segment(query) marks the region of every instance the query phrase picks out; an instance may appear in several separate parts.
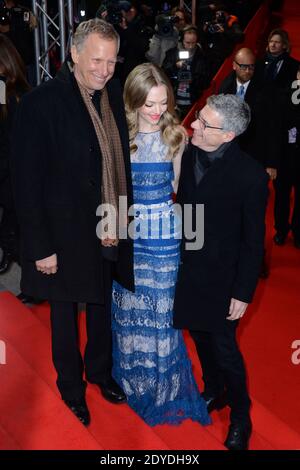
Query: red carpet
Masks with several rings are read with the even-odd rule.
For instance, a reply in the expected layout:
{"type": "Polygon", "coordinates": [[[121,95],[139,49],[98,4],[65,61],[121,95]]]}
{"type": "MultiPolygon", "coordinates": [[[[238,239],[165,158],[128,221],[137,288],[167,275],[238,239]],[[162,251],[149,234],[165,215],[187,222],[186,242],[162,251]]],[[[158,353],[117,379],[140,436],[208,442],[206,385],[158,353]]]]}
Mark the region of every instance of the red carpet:
{"type": "MultiPolygon", "coordinates": [[[[150,429],[127,405],[117,406],[107,403],[100,395],[96,386],[88,386],[87,399],[92,415],[92,423],[86,430],[67,409],[59,398],[55,383],[55,373],[51,364],[49,321],[49,308],[47,304],[32,308],[32,312],[17,301],[12,294],[4,292],[0,294],[0,324],[1,338],[7,345],[7,364],[0,366],[1,378],[0,411],[0,449],[174,449],[222,449],[228,423],[228,410],[213,413],[213,425],[204,428],[188,420],[179,427],[159,426],[150,429]]],[[[241,326],[240,341],[250,378],[249,383],[253,402],[252,415],[254,430],[250,445],[251,449],[300,449],[300,404],[298,398],[300,394],[300,365],[293,365],[291,361],[291,345],[300,331],[299,267],[300,253],[289,243],[283,247],[275,247],[272,243],[272,200],[270,200],[267,219],[268,223],[267,244],[271,267],[271,275],[268,280],[260,282],[256,299],[241,326]]],[[[192,360],[197,381],[201,385],[201,373],[191,339],[186,334],[186,339],[192,360]]],[[[80,314],[81,343],[85,340],[84,314],[80,314]]]]}
{"type": "MultiPolygon", "coordinates": [[[[95,386],[88,385],[87,398],[92,417],[91,426],[84,428],[61,401],[55,383],[56,378],[51,359],[49,320],[49,308],[46,303],[31,310],[25,307],[9,292],[0,292],[0,341],[6,342],[6,364],[0,364],[0,450],[21,449],[120,449],[166,450],[173,449],[222,450],[228,424],[228,409],[212,413],[213,425],[204,427],[190,421],[184,422],[180,427],[162,426],[150,428],[126,405],[116,406],[105,401],[95,386]]],[[[252,416],[254,431],[250,443],[250,448],[259,450],[284,449],[300,449],[300,365],[293,364],[291,360],[293,341],[300,340],[300,251],[294,248],[290,239],[284,248],[273,246],[272,210],[273,202],[271,198],[269,205],[267,219],[267,251],[272,275],[266,280],[260,281],[255,301],[250,307],[240,327],[239,338],[249,376],[249,386],[253,403],[252,416]]],[[[283,27],[289,31],[293,44],[292,55],[300,60],[300,43],[299,28],[300,10],[298,2],[290,0],[285,2],[283,27]]],[[[191,339],[186,334],[186,339],[192,360],[197,381],[201,387],[201,372],[191,339]]],[[[81,342],[84,343],[84,314],[80,314],[81,342]]]]}

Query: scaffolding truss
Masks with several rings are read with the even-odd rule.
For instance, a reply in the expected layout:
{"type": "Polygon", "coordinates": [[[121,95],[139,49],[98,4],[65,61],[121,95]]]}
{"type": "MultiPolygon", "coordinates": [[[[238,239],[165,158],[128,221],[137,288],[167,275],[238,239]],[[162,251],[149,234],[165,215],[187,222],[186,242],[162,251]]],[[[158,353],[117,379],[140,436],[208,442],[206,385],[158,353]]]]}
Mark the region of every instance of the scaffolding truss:
{"type": "Polygon", "coordinates": [[[51,17],[52,12],[48,12],[47,0],[32,0],[32,10],[37,19],[38,25],[34,32],[35,36],[35,57],[36,79],[37,84],[52,78],[50,66],[50,55],[54,48],[58,47],[61,63],[65,60],[66,55],[70,48],[73,32],[73,0],[57,0],[57,12],[51,17]]]}
{"type": "Polygon", "coordinates": [[[192,20],[192,24],[195,25],[196,23],[196,0],[192,0],[188,1],[180,0],[180,7],[185,9],[191,16],[192,20]]]}

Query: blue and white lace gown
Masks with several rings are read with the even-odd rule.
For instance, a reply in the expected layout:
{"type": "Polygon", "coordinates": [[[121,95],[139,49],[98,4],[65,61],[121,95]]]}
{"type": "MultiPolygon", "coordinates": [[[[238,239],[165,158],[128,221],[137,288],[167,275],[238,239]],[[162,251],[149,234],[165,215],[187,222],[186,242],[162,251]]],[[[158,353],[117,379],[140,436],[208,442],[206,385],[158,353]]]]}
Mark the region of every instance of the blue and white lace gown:
{"type": "Polygon", "coordinates": [[[126,393],[129,405],[151,426],[164,423],[178,424],[187,417],[206,425],[210,422],[205,403],[201,397],[195,383],[181,331],[172,328],[173,306],[175,286],[179,261],[180,242],[178,235],[180,228],[179,220],[174,210],[171,196],[172,192],[173,166],[171,161],[166,160],[167,150],[158,131],[153,133],[139,133],[136,138],[138,149],[132,160],[132,171],[135,211],[140,214],[135,217],[135,229],[139,236],[134,242],[134,258],[135,294],[128,291],[115,282],[113,286],[112,306],[113,354],[113,376],[126,393]]]}

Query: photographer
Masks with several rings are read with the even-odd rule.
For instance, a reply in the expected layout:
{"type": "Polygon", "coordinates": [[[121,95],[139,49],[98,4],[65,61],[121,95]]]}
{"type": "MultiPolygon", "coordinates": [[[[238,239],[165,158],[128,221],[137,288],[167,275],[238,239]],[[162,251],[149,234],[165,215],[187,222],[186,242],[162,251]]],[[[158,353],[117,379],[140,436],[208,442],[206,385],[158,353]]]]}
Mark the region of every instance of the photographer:
{"type": "Polygon", "coordinates": [[[113,25],[120,37],[120,49],[118,55],[118,61],[115,73],[123,85],[131,70],[136,66],[146,61],[146,51],[148,51],[150,39],[153,34],[153,30],[145,24],[144,19],[138,8],[138,3],[133,1],[118,0],[103,1],[95,16],[103,19],[113,25]]]}
{"type": "Polygon", "coordinates": [[[16,48],[26,66],[27,78],[31,85],[34,85],[34,41],[33,30],[37,25],[37,20],[30,10],[18,4],[13,0],[0,0],[0,33],[4,34],[10,39],[16,48]]]}
{"type": "Polygon", "coordinates": [[[216,10],[211,21],[206,21],[203,26],[201,38],[209,55],[210,65],[213,75],[219,69],[225,58],[229,56],[236,44],[243,41],[244,37],[244,33],[241,29],[236,16],[230,14],[223,10],[216,10]]]}
{"type": "Polygon", "coordinates": [[[157,16],[155,20],[156,23],[155,28],[155,32],[151,40],[149,49],[146,54],[146,58],[151,62],[161,67],[166,56],[167,51],[177,46],[179,37],[178,29],[176,27],[180,20],[177,14],[173,16],[166,13],[164,13],[157,16]]]}
{"type": "Polygon", "coordinates": [[[175,93],[177,107],[180,113],[180,117],[182,120],[189,110],[192,104],[198,99],[202,92],[209,84],[209,71],[206,58],[201,47],[198,42],[198,36],[197,29],[193,26],[187,26],[182,32],[182,42],[178,42],[178,46],[168,51],[165,59],[163,63],[163,68],[171,80],[175,93]]]}

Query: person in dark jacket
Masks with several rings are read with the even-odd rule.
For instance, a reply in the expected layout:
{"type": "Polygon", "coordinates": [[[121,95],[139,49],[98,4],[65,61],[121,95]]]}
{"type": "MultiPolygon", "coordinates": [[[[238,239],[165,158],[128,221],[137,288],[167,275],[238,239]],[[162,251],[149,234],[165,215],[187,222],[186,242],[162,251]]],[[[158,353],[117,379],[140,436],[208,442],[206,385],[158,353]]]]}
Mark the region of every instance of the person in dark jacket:
{"type": "MultiPolygon", "coordinates": [[[[262,82],[254,78],[255,70],[255,57],[252,51],[247,48],[241,48],[236,52],[233,62],[233,70],[222,82],[218,93],[235,94],[239,96],[249,104],[251,112],[251,121],[246,131],[238,138],[241,149],[257,160],[265,169],[272,181],[276,179],[279,164],[281,149],[283,117],[279,111],[281,100],[277,90],[267,86],[262,82]]],[[[266,250],[260,273],[260,278],[267,278],[269,274],[269,268],[266,259],[266,250]]]]}
{"type": "Polygon", "coordinates": [[[265,56],[261,60],[257,61],[255,75],[260,80],[269,85],[275,88],[284,89],[294,80],[297,73],[299,61],[290,56],[290,52],[291,48],[288,34],[284,29],[276,28],[269,35],[267,48],[265,56]]]}
{"type": "MultiPolygon", "coordinates": [[[[268,38],[268,43],[266,53],[262,60],[258,61],[255,72],[255,78],[264,83],[275,96],[279,95],[280,99],[276,114],[282,116],[283,121],[279,151],[281,157],[279,161],[280,175],[280,180],[274,182],[275,196],[275,206],[274,211],[276,232],[273,239],[276,245],[283,246],[290,229],[289,221],[289,198],[291,187],[291,180],[288,175],[292,176],[288,168],[291,164],[286,162],[290,159],[289,155],[297,148],[297,145],[288,145],[296,143],[288,140],[287,133],[291,124],[288,109],[293,117],[296,108],[288,103],[292,83],[297,75],[299,66],[299,62],[290,55],[291,47],[289,37],[287,32],[279,27],[271,31],[268,38]]],[[[295,241],[295,245],[297,248],[300,231],[295,218],[292,223],[295,241]]],[[[291,157],[293,161],[295,157],[291,157]]]]}
{"type": "Polygon", "coordinates": [[[54,79],[40,86],[25,96],[20,103],[15,124],[12,155],[15,194],[21,231],[22,288],[25,293],[49,300],[51,308],[52,350],[54,365],[58,374],[57,383],[62,398],[83,424],[88,425],[90,417],[85,398],[86,383],[83,379],[83,371],[88,382],[98,384],[104,398],[114,403],[125,402],[125,395],[111,377],[111,341],[110,314],[112,276],[129,289],[133,289],[132,246],[130,240],[118,239],[118,233],[100,231],[98,214],[103,214],[104,208],[111,214],[115,211],[124,220],[118,206],[119,197],[127,197],[130,206],[132,199],[128,135],[122,97],[119,83],[112,79],[117,57],[119,37],[111,24],[99,19],[93,19],[79,25],[74,36],[71,52],[73,63],[66,63],[54,79]],[[80,301],[86,303],[87,334],[88,338],[83,361],[78,348],[77,339],[77,305],[80,301]]]}
{"type": "Polygon", "coordinates": [[[295,248],[300,249],[300,101],[299,97],[300,73],[300,65],[294,81],[290,85],[283,94],[284,102],[284,108],[283,119],[284,123],[283,138],[283,148],[278,171],[278,176],[274,183],[275,194],[274,211],[275,226],[276,232],[274,239],[275,243],[281,246],[285,244],[287,237],[291,229],[293,237],[293,241],[295,248]],[[291,193],[294,188],[294,198],[292,203],[291,193]]]}
{"type": "Polygon", "coordinates": [[[206,106],[199,112],[196,120],[192,123],[193,133],[191,144],[183,156],[177,200],[184,211],[192,207],[190,220],[184,221],[184,234],[182,242],[182,256],[175,293],[174,324],[175,328],[189,329],[196,346],[202,368],[204,384],[203,396],[210,410],[224,406],[225,398],[231,409],[230,418],[231,422],[225,444],[228,449],[247,449],[251,432],[250,401],[247,389],[245,367],[236,340],[236,329],[253,297],[259,274],[263,253],[265,225],[264,220],[268,191],[267,187],[268,179],[266,172],[255,160],[240,149],[236,137],[245,131],[250,120],[250,110],[248,105],[235,95],[215,95],[208,98],[206,106]],[[203,204],[204,219],[201,225],[201,208],[203,204]]]}
{"type": "Polygon", "coordinates": [[[181,40],[177,46],[167,51],[162,67],[170,79],[175,92],[176,105],[180,113],[180,117],[183,119],[194,103],[200,96],[202,91],[209,85],[209,74],[207,62],[204,52],[198,42],[198,35],[197,28],[191,25],[184,28],[181,32],[181,40]]]}
{"type": "Polygon", "coordinates": [[[276,94],[263,84],[254,78],[256,58],[253,52],[247,48],[241,48],[236,53],[233,62],[233,70],[222,82],[219,89],[219,93],[239,95],[250,106],[251,114],[251,120],[247,129],[239,138],[239,143],[242,149],[262,164],[273,181],[276,177],[280,154],[280,144],[282,125],[282,118],[278,112],[277,107],[279,104],[279,100],[276,94]]]}

